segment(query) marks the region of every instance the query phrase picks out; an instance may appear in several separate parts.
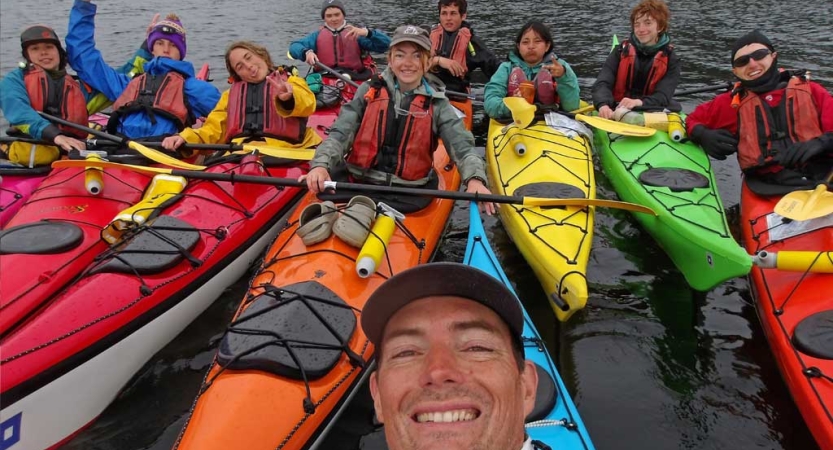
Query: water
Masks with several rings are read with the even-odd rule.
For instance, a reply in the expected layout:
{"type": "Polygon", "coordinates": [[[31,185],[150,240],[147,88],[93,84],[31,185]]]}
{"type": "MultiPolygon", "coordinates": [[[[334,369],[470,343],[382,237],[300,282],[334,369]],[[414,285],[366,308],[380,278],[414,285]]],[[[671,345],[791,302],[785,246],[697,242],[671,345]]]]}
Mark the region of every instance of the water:
{"type": "MultiPolygon", "coordinates": [[[[598,208],[596,232],[588,275],[591,294],[587,309],[562,326],[557,326],[538,282],[497,221],[487,218],[487,229],[502,263],[559,363],[559,367],[598,449],[638,448],[661,449],[817,449],[795,407],[773,361],[756,316],[746,279],[734,279],[705,294],[690,290],[669,259],[626,212],[598,208]]],[[[671,35],[683,59],[682,88],[718,84],[729,79],[729,47],[736,36],[757,26],[765,30],[776,46],[783,67],[810,68],[816,81],[833,87],[833,32],[830,27],[833,6],[830,2],[802,3],[800,15],[793,4],[769,0],[748,3],[740,0],[672,1],[671,35]]],[[[216,346],[248,283],[245,278],[224,294],[216,304],[146,365],[102,416],[65,447],[73,449],[169,449],[180,428],[216,346]]],[[[188,31],[188,59],[198,64],[209,62],[216,86],[226,89],[223,53],[230,40],[249,39],[265,44],[278,62],[289,63],[285,55],[291,40],[316,28],[320,22],[319,1],[298,0],[234,2],[229,0],[195,3],[176,0],[102,1],[97,19],[97,42],[109,63],[120,66],[137,47],[154,12],[178,11],[188,31]]],[[[611,34],[628,35],[627,13],[636,1],[534,2],[530,0],[471,2],[469,16],[476,30],[497,53],[506,54],[521,23],[530,18],[544,18],[553,28],[556,53],[570,62],[580,79],[584,99],[610,45],[611,34]]],[[[25,26],[36,23],[51,24],[62,37],[66,31],[70,1],[44,0],[37,2],[0,1],[0,73],[7,73],[20,60],[19,33],[25,26]]],[[[427,25],[437,21],[434,1],[354,0],[347,3],[349,20],[390,31],[405,22],[427,25]]],[[[365,399],[349,410],[324,448],[355,448],[359,435],[370,428],[371,410],[365,399]]],[[[735,160],[715,162],[723,200],[736,220],[740,178],[735,160]]],[[[458,261],[463,257],[467,212],[458,204],[439,258],[458,261]]],[[[598,171],[599,197],[615,198],[610,185],[598,171]]],[[[478,141],[483,146],[486,125],[480,112],[475,122],[478,141]]],[[[683,99],[686,112],[710,94],[683,99]]]]}

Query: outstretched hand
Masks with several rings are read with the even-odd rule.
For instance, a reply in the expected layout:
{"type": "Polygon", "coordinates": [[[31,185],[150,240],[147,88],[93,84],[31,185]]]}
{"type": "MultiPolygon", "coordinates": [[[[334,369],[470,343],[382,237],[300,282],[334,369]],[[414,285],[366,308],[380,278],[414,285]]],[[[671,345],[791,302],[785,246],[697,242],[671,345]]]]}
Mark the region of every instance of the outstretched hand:
{"type": "Polygon", "coordinates": [[[68,152],[72,150],[86,150],[86,144],[79,140],[68,136],[62,135],[58,135],[53,140],[54,144],[60,147],[64,150],[68,152]]]}
{"type": "Polygon", "coordinates": [[[298,180],[300,182],[306,181],[307,187],[310,192],[317,194],[325,191],[325,181],[331,181],[329,173],[324,167],[319,167],[312,168],[306,175],[302,175],[298,180]]]}
{"type": "Polygon", "coordinates": [[[311,50],[310,50],[306,52],[305,57],[305,61],[308,65],[313,66],[318,62],[318,58],[315,52],[311,50]]]}
{"type": "Polygon", "coordinates": [[[288,81],[284,80],[279,76],[275,77],[267,77],[268,82],[272,85],[275,90],[276,96],[282,101],[287,101],[292,99],[293,93],[293,87],[288,81]]]}
{"type": "Polygon", "coordinates": [[[174,151],[178,148],[185,143],[185,139],[178,135],[174,135],[166,137],[161,144],[163,148],[170,151],[174,151]]]}
{"type": "Polygon", "coordinates": [[[365,28],[356,27],[348,24],[343,28],[346,32],[346,37],[349,39],[356,39],[359,37],[365,37],[369,35],[369,29],[365,28]]]}
{"type": "MultiPolygon", "coordinates": [[[[466,192],[474,194],[483,194],[490,195],[491,191],[483,184],[483,182],[475,178],[467,180],[466,187],[466,192]]],[[[484,212],[489,216],[493,215],[496,211],[496,207],[495,203],[491,202],[482,202],[481,205],[484,212]]]]}
{"type": "Polygon", "coordinates": [[[563,65],[559,63],[556,56],[552,55],[550,64],[543,64],[542,69],[549,71],[551,75],[555,78],[559,78],[565,74],[566,70],[563,65]]]}

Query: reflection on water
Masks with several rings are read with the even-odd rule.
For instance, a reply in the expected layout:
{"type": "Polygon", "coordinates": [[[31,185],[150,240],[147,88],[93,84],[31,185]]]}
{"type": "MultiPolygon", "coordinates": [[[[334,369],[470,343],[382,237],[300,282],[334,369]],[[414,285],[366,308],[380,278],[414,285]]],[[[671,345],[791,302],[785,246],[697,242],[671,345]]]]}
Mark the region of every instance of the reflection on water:
{"type": "MultiPolygon", "coordinates": [[[[591,293],[587,309],[559,327],[534,275],[495,218],[486,218],[487,231],[501,261],[560,366],[562,375],[598,448],[693,449],[817,449],[784,386],[758,323],[745,279],[732,280],[705,294],[691,291],[666,255],[625,211],[597,209],[595,240],[587,275],[591,293]]],[[[729,48],[735,36],[759,26],[776,44],[782,66],[810,68],[814,78],[829,88],[833,83],[833,30],[830,26],[831,2],[803,2],[799,15],[794,3],[765,0],[750,2],[738,0],[671,1],[671,34],[684,63],[682,83],[685,87],[713,85],[729,79],[729,48]]],[[[265,44],[279,63],[288,63],[285,54],[290,42],[320,25],[320,1],[217,0],[209,3],[155,0],[110,0],[100,3],[96,38],[109,64],[121,64],[140,43],[153,12],[178,11],[188,31],[188,59],[196,63],[210,62],[215,86],[226,89],[223,53],[230,40],[249,39],[265,44]]],[[[171,448],[223,331],[248,283],[243,279],[141,371],[106,412],[66,447],[76,449],[108,449],[171,448]]],[[[578,75],[585,99],[609,48],[611,35],[628,36],[627,14],[636,0],[586,0],[582,2],[498,1],[470,2],[469,17],[478,33],[499,54],[506,55],[521,24],[531,18],[540,18],[553,27],[556,52],[570,63],[578,75]]],[[[9,72],[20,59],[19,33],[27,24],[46,23],[65,35],[70,1],[46,0],[38,2],[0,2],[0,73],[9,72]]],[[[346,3],[348,21],[389,31],[403,23],[429,25],[436,20],[436,1],[352,0],[346,3]]],[[[372,411],[365,395],[345,416],[324,448],[354,448],[360,435],[372,429],[372,411]]],[[[720,192],[732,218],[736,218],[740,184],[736,161],[715,161],[720,192]]],[[[466,205],[458,205],[439,258],[460,261],[465,250],[466,205]]],[[[476,110],[475,134],[479,146],[485,145],[486,122],[480,110],[476,110]]],[[[602,173],[597,171],[598,197],[615,199],[615,194],[602,173]]],[[[686,112],[711,95],[702,94],[682,100],[686,112]]],[[[378,448],[368,441],[363,448],[378,448]]]]}

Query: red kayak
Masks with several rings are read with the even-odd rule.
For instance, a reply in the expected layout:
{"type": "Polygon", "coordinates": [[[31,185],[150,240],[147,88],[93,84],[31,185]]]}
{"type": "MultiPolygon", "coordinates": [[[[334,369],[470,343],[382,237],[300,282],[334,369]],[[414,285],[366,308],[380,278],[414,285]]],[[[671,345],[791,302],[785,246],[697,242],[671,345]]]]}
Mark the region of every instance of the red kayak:
{"type": "Polygon", "coordinates": [[[741,199],[742,232],[744,244],[750,254],[766,251],[770,258],[774,252],[803,251],[809,256],[797,271],[788,271],[775,268],[753,267],[750,275],[757,311],[771,349],[791,394],[816,440],[822,449],[833,449],[833,274],[816,272],[832,270],[833,261],[833,215],[805,221],[786,220],[772,212],[780,197],[761,197],[752,193],[744,182],[741,199]]]}
{"type": "MultiPolygon", "coordinates": [[[[59,445],[96,418],[147,360],[187,326],[251,266],[282,227],[282,219],[303,192],[298,189],[221,181],[190,181],[181,193],[158,208],[143,224],[125,234],[111,246],[100,237],[103,229],[119,212],[139,202],[152,179],[149,175],[111,166],[104,169],[102,194],[95,196],[86,193],[83,167],[55,169],[0,234],[0,282],[3,292],[0,308],[0,428],[3,432],[2,448],[48,448],[59,445]]],[[[221,162],[206,170],[210,172],[296,178],[305,172],[301,167],[265,167],[252,155],[221,162]]]]}

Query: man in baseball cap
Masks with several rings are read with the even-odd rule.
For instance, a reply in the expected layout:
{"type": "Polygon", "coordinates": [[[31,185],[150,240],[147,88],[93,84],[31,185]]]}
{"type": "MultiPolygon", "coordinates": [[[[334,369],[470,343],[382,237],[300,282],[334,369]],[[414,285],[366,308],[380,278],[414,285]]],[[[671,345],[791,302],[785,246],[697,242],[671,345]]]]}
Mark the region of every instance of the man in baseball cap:
{"type": "Polygon", "coordinates": [[[384,423],[387,443],[391,450],[425,448],[430,444],[445,449],[495,448],[520,450],[531,445],[525,437],[524,420],[534,406],[537,376],[533,363],[525,360],[521,340],[523,316],[519,303],[511,291],[498,280],[475,268],[457,263],[435,263],[418,266],[400,273],[386,281],[371,295],[362,312],[361,323],[366,336],[376,345],[378,368],[371,376],[370,385],[377,416],[384,423]]]}

